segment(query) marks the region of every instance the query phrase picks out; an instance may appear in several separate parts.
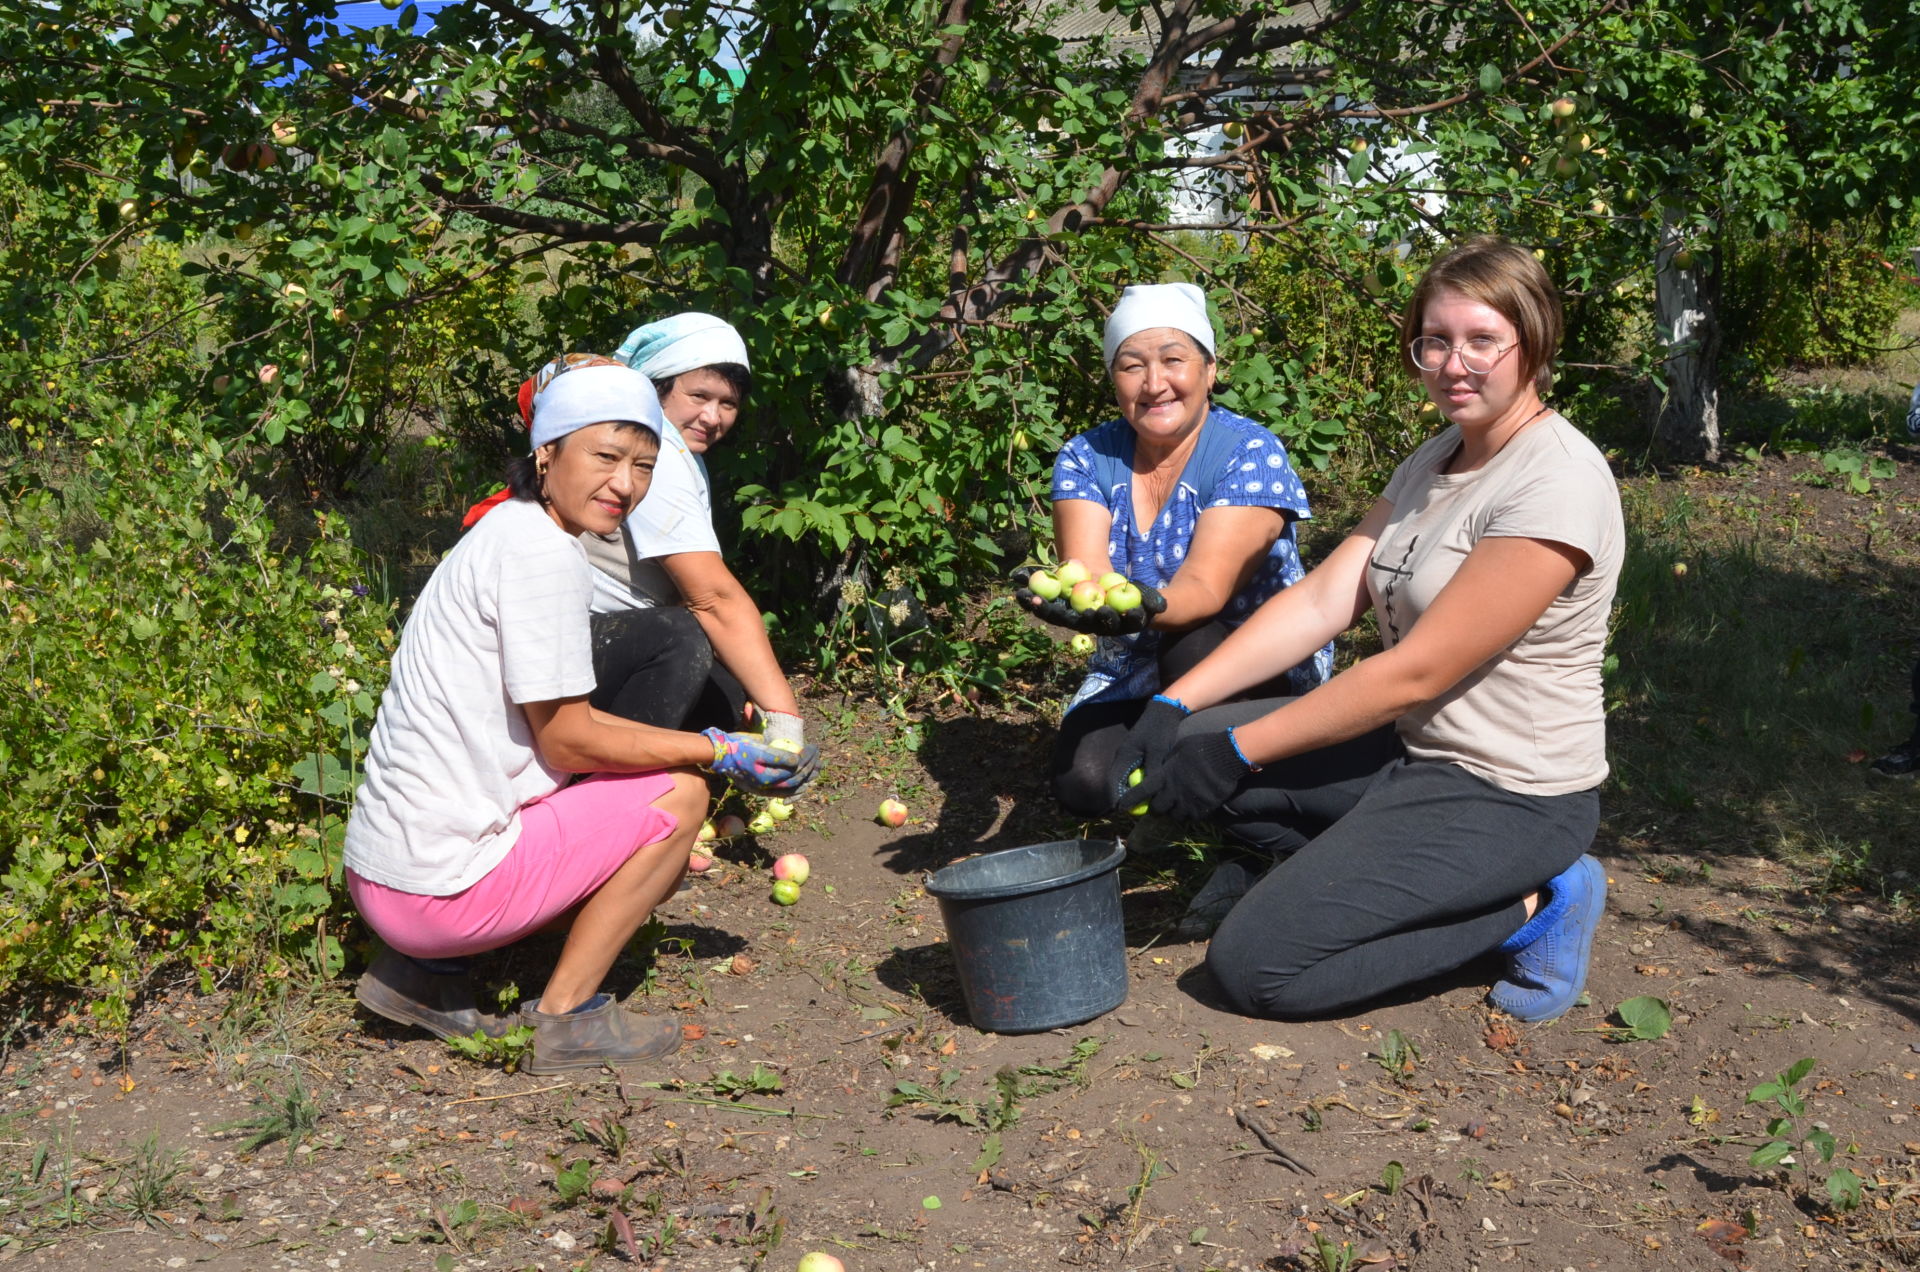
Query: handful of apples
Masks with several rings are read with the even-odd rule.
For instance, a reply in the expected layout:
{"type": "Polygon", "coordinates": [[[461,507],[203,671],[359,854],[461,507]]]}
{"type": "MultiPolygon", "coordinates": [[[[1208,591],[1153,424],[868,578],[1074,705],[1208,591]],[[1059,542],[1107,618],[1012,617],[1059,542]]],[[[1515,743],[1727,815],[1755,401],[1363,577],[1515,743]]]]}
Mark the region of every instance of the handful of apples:
{"type": "Polygon", "coordinates": [[[1139,632],[1167,606],[1164,597],[1156,589],[1135,582],[1113,570],[1095,579],[1085,563],[1070,558],[1051,570],[1044,567],[1024,566],[1013,572],[1016,599],[1047,622],[1089,635],[1109,635],[1139,632]]]}

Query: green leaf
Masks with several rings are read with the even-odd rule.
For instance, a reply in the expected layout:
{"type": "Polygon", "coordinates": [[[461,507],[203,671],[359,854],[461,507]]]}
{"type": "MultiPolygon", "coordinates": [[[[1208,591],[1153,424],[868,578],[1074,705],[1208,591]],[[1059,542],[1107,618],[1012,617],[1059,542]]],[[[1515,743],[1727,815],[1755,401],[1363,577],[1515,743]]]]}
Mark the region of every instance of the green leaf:
{"type": "Polygon", "coordinates": [[[937,1210],[941,1209],[942,1205],[941,1199],[936,1195],[930,1195],[923,1198],[921,1204],[924,1210],[937,1210]]]}
{"type": "Polygon", "coordinates": [[[1640,996],[1623,1001],[1615,1011],[1635,1040],[1651,1041],[1664,1037],[1671,1029],[1672,1015],[1669,1005],[1662,999],[1652,996],[1640,996]]]}
{"type": "Polygon", "coordinates": [[[1496,93],[1502,85],[1503,78],[1498,67],[1491,63],[1487,63],[1480,68],[1478,76],[1478,84],[1481,91],[1488,94],[1496,93]]]}
{"type": "Polygon", "coordinates": [[[1835,1211],[1845,1213],[1858,1209],[1863,1203],[1864,1182],[1855,1172],[1845,1168],[1837,1168],[1826,1179],[1826,1188],[1830,1203],[1835,1211]]]}
{"type": "Polygon", "coordinates": [[[1777,1165],[1791,1153],[1792,1145],[1783,1140],[1773,1140],[1756,1149],[1749,1157],[1749,1164],[1756,1169],[1769,1169],[1777,1165]]]}
{"type": "Polygon", "coordinates": [[[981,1151],[974,1160],[970,1169],[974,1174],[989,1169],[1001,1159],[1003,1149],[1001,1136],[997,1132],[988,1134],[983,1142],[981,1151]]]}

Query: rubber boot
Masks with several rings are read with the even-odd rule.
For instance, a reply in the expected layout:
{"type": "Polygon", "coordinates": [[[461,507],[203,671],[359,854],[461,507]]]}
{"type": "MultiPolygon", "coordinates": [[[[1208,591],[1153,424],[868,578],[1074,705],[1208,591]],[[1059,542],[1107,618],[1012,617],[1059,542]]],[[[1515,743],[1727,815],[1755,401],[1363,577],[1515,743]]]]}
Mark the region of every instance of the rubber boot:
{"type": "Polygon", "coordinates": [[[1547,884],[1548,896],[1539,910],[1499,948],[1508,955],[1509,973],[1491,989],[1487,1000],[1498,1009],[1523,1021],[1536,1022],[1557,1018],[1573,1006],[1584,990],[1594,936],[1605,909],[1606,877],[1605,867],[1591,856],[1585,855],[1547,884]]]}
{"type": "Polygon", "coordinates": [[[522,1006],[522,1022],[535,1028],[531,1060],[524,1066],[527,1072],[538,1075],[657,1059],[677,1051],[683,1038],[680,1027],[671,1021],[651,1019],[627,1011],[608,994],[601,993],[573,1011],[556,1015],[540,1011],[538,998],[522,1006]]]}
{"type": "Polygon", "coordinates": [[[507,1018],[480,1011],[475,1004],[471,980],[464,970],[449,972],[432,970],[413,959],[386,947],[356,984],[355,998],[370,1011],[389,1020],[422,1028],[441,1038],[469,1037],[476,1031],[493,1038],[503,1037],[512,1022],[507,1018]]]}

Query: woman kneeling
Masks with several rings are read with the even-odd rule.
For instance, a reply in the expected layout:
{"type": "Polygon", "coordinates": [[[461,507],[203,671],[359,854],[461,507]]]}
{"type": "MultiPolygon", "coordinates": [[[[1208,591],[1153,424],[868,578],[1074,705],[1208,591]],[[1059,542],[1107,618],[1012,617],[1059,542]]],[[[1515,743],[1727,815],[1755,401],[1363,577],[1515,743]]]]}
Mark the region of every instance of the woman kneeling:
{"type": "Polygon", "coordinates": [[[707,766],[759,791],[804,781],[803,759],[736,734],[676,732],[603,716],[586,702],[595,685],[589,618],[591,569],[575,535],[614,530],[646,491],[661,428],[658,401],[646,378],[611,359],[575,358],[534,399],[533,453],[508,473],[512,496],[455,546],[431,576],[406,624],[377,717],[344,848],[350,894],[363,917],[388,946],[361,980],[356,997],[375,1013],[446,1036],[504,1032],[508,1022],[475,1009],[463,957],[503,946],[571,914],[571,929],[544,992],[520,1013],[536,1029],[530,1071],[540,1073],[652,1058],[678,1047],[679,1026],[628,1014],[598,988],[627,941],[682,878],[709,796],[697,766],[707,766]]]}
{"type": "Polygon", "coordinates": [[[1359,527],[1300,583],[1275,595],[1210,657],[1167,688],[1129,734],[1121,759],[1145,769],[1141,786],[1112,796],[1177,817],[1212,818],[1255,847],[1286,856],[1237,903],[1214,936],[1207,962],[1234,1007],[1249,1014],[1288,1018],[1331,1013],[1501,949],[1509,973],[1491,992],[1492,1005],[1528,1021],[1559,1016],[1579,998],[1605,893],[1604,869],[1586,853],[1598,826],[1597,787],[1606,774],[1601,660],[1625,540],[1617,489],[1600,451],[1540,399],[1563,328],[1558,292],[1531,253],[1500,239],[1476,239],[1439,258],[1418,285],[1402,324],[1406,361],[1452,426],[1404,461],[1359,527]],[[1385,647],[1301,698],[1231,703],[1233,696],[1294,665],[1372,607],[1385,647]]]}

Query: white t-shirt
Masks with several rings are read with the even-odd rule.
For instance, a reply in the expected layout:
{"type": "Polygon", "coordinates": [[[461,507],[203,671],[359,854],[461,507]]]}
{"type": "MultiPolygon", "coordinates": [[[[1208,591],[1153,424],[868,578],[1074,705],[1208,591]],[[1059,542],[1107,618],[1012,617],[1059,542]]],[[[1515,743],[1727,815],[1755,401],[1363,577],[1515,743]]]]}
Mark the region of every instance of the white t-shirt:
{"type": "Polygon", "coordinates": [[[647,493],[614,536],[582,536],[587,555],[594,568],[592,610],[598,613],[681,604],[683,597],[657,558],[688,552],[720,552],[720,546],[713,527],[710,488],[703,460],[688,448],[679,430],[668,422],[662,433],[659,455],[647,493]]]}
{"type": "Polygon", "coordinates": [[[592,574],[579,544],[531,501],[510,499],[493,509],[447,554],[428,581],[406,623],[377,716],[345,840],[344,864],[366,879],[417,895],[448,896],[466,889],[495,867],[518,839],[521,806],[560,789],[569,774],[547,767],[534,747],[531,730],[521,704],[584,695],[595,687],[587,606],[592,574]]]}
{"type": "Polygon", "coordinates": [[[1607,775],[1602,667],[1613,598],[1624,554],[1625,533],[1616,482],[1599,450],[1557,413],[1526,427],[1481,469],[1456,475],[1440,472],[1461,444],[1457,426],[1426,443],[1398,468],[1382,495],[1394,508],[1369,563],[1367,578],[1384,644],[1391,647],[1407,634],[1482,538],[1524,537],[1566,544],[1588,555],[1590,563],[1521,637],[1440,697],[1400,718],[1397,729],[1411,759],[1456,763],[1506,791],[1535,795],[1565,794],[1596,787],[1607,775]]]}

